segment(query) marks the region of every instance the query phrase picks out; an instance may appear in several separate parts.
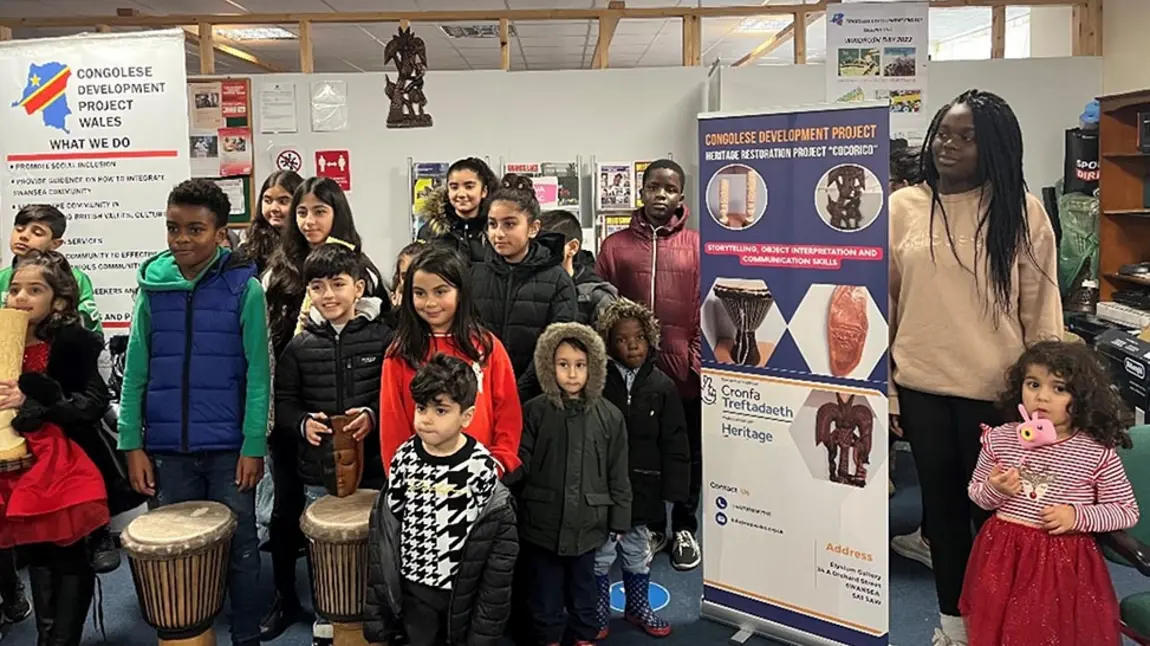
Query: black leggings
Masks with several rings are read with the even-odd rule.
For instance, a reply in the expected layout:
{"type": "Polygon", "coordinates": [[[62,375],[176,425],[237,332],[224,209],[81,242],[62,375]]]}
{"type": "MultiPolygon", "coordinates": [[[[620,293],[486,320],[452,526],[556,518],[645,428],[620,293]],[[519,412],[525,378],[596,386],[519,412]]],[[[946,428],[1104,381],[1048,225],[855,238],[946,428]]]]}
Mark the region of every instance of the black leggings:
{"type": "Polygon", "coordinates": [[[925,518],[929,517],[929,525],[924,525],[924,534],[929,541],[936,588],[940,611],[943,615],[959,616],[958,603],[974,535],[990,514],[970,502],[967,491],[981,448],[981,424],[996,425],[1002,418],[992,402],[929,394],[899,387],[900,424],[911,446],[920,484],[925,518]]]}
{"type": "Polygon", "coordinates": [[[304,487],[297,470],[299,440],[291,435],[288,429],[276,428],[271,435],[269,442],[272,462],[271,469],[274,491],[273,511],[269,525],[269,533],[275,590],[282,597],[289,600],[296,600],[296,564],[303,538],[299,523],[305,507],[304,487]]]}

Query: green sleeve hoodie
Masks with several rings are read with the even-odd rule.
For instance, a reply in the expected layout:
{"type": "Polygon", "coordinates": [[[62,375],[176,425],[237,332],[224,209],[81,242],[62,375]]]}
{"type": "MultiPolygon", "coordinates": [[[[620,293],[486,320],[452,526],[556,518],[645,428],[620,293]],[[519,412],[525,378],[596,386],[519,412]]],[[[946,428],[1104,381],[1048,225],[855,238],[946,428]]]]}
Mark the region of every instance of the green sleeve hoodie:
{"type": "MultiPolygon", "coordinates": [[[[89,277],[79,269],[73,267],[72,272],[79,288],[78,308],[84,328],[103,335],[102,322],[102,316],[95,301],[93,285],[89,277]]],[[[8,292],[13,275],[13,268],[11,266],[0,269],[0,304],[6,303],[8,292]]]]}
{"type": "MultiPolygon", "coordinates": [[[[183,277],[170,252],[163,252],[145,262],[138,272],[139,290],[136,299],[128,343],[122,387],[118,428],[120,451],[143,449],[143,414],[144,396],[147,388],[150,356],[151,320],[148,291],[191,290],[220,257],[221,251],[217,251],[215,258],[201,274],[189,281],[183,277]]],[[[257,279],[251,278],[246,285],[241,305],[240,321],[243,346],[248,367],[241,454],[246,457],[265,457],[271,385],[269,343],[264,292],[257,279]]]]}

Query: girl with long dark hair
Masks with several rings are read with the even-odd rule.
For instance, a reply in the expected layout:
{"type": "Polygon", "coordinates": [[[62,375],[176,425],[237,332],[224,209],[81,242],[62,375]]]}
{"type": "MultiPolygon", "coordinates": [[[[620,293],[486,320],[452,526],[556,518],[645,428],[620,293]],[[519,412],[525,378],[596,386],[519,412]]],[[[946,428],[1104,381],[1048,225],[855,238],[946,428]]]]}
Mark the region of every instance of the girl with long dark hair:
{"type": "Polygon", "coordinates": [[[295,191],[304,180],[294,171],[276,171],[268,176],[261,187],[255,213],[248,228],[245,242],[241,245],[241,249],[247,258],[255,263],[260,274],[264,272],[272,255],[280,247],[281,234],[292,217],[291,203],[295,191]]]}
{"type": "Polygon", "coordinates": [[[892,425],[901,428],[910,443],[919,476],[941,616],[934,638],[935,646],[966,645],[967,639],[958,604],[974,533],[988,516],[969,501],[966,489],[980,452],[980,424],[996,425],[1002,419],[993,402],[1004,387],[1004,373],[1030,344],[1062,335],[1061,303],[1056,278],[1057,253],[1053,230],[1040,200],[1027,193],[1023,172],[1022,132],[1013,111],[1000,96],[972,89],[942,108],[933,119],[923,146],[921,184],[894,192],[890,199],[891,255],[891,353],[893,368],[890,406],[892,425]]]}
{"type": "MultiPolygon", "coordinates": [[[[278,358],[294,336],[300,332],[310,309],[303,272],[304,262],[311,251],[329,241],[338,241],[356,250],[362,250],[362,240],[356,229],[349,203],[344,193],[332,179],[313,177],[302,182],[294,192],[280,247],[274,252],[263,280],[268,307],[269,334],[274,358],[278,358]]],[[[297,471],[299,429],[275,426],[272,431],[269,443],[272,479],[275,493],[269,530],[276,597],[261,624],[261,638],[266,641],[279,636],[301,612],[295,589],[295,566],[303,540],[298,521],[305,507],[304,488],[297,471]]],[[[365,296],[381,298],[386,311],[389,301],[382,275],[365,255],[365,296]]]]}
{"type": "Polygon", "coordinates": [[[384,361],[379,414],[383,465],[388,468],[397,449],[414,434],[415,404],[410,392],[410,384],[417,370],[434,355],[443,354],[463,360],[476,371],[479,387],[474,416],[464,432],[486,447],[498,462],[503,475],[515,471],[520,465],[518,454],[523,422],[515,376],[510,359],[500,340],[481,324],[473,302],[471,273],[462,257],[454,250],[438,245],[430,245],[415,255],[404,276],[403,293],[396,334],[384,361]]]}

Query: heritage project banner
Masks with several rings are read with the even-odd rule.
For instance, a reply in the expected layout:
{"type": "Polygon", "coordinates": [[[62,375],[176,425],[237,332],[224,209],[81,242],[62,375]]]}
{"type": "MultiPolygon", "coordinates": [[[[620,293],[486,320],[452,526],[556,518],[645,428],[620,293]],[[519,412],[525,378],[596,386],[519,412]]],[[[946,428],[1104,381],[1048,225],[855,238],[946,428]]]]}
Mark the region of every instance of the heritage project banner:
{"type": "Polygon", "coordinates": [[[699,116],[700,188],[702,370],[704,489],[704,614],[794,643],[873,646],[888,644],[888,407],[888,212],[890,114],[885,101],[772,114],[699,116]]]}
{"type": "MultiPolygon", "coordinates": [[[[165,210],[169,189],[190,176],[187,91],[182,30],[0,42],[0,153],[7,171],[0,176],[0,201],[5,219],[28,204],[52,204],[69,218],[63,250],[72,265],[90,275],[106,329],[128,328],[136,289],[136,270],[143,260],[166,247],[165,210]]],[[[8,233],[10,220],[0,221],[0,232],[8,233]]],[[[12,260],[3,244],[5,263],[12,260]]]]}

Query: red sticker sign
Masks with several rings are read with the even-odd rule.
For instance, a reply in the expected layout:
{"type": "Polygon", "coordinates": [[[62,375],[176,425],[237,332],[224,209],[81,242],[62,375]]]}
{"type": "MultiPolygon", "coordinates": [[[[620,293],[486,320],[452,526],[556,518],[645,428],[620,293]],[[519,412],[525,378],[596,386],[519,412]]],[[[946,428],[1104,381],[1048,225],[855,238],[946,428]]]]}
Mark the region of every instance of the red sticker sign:
{"type": "Polygon", "coordinates": [[[316,176],[333,179],[343,190],[348,192],[351,188],[350,158],[348,150],[328,150],[326,151],[316,151],[315,155],[316,169],[316,176]]]}

